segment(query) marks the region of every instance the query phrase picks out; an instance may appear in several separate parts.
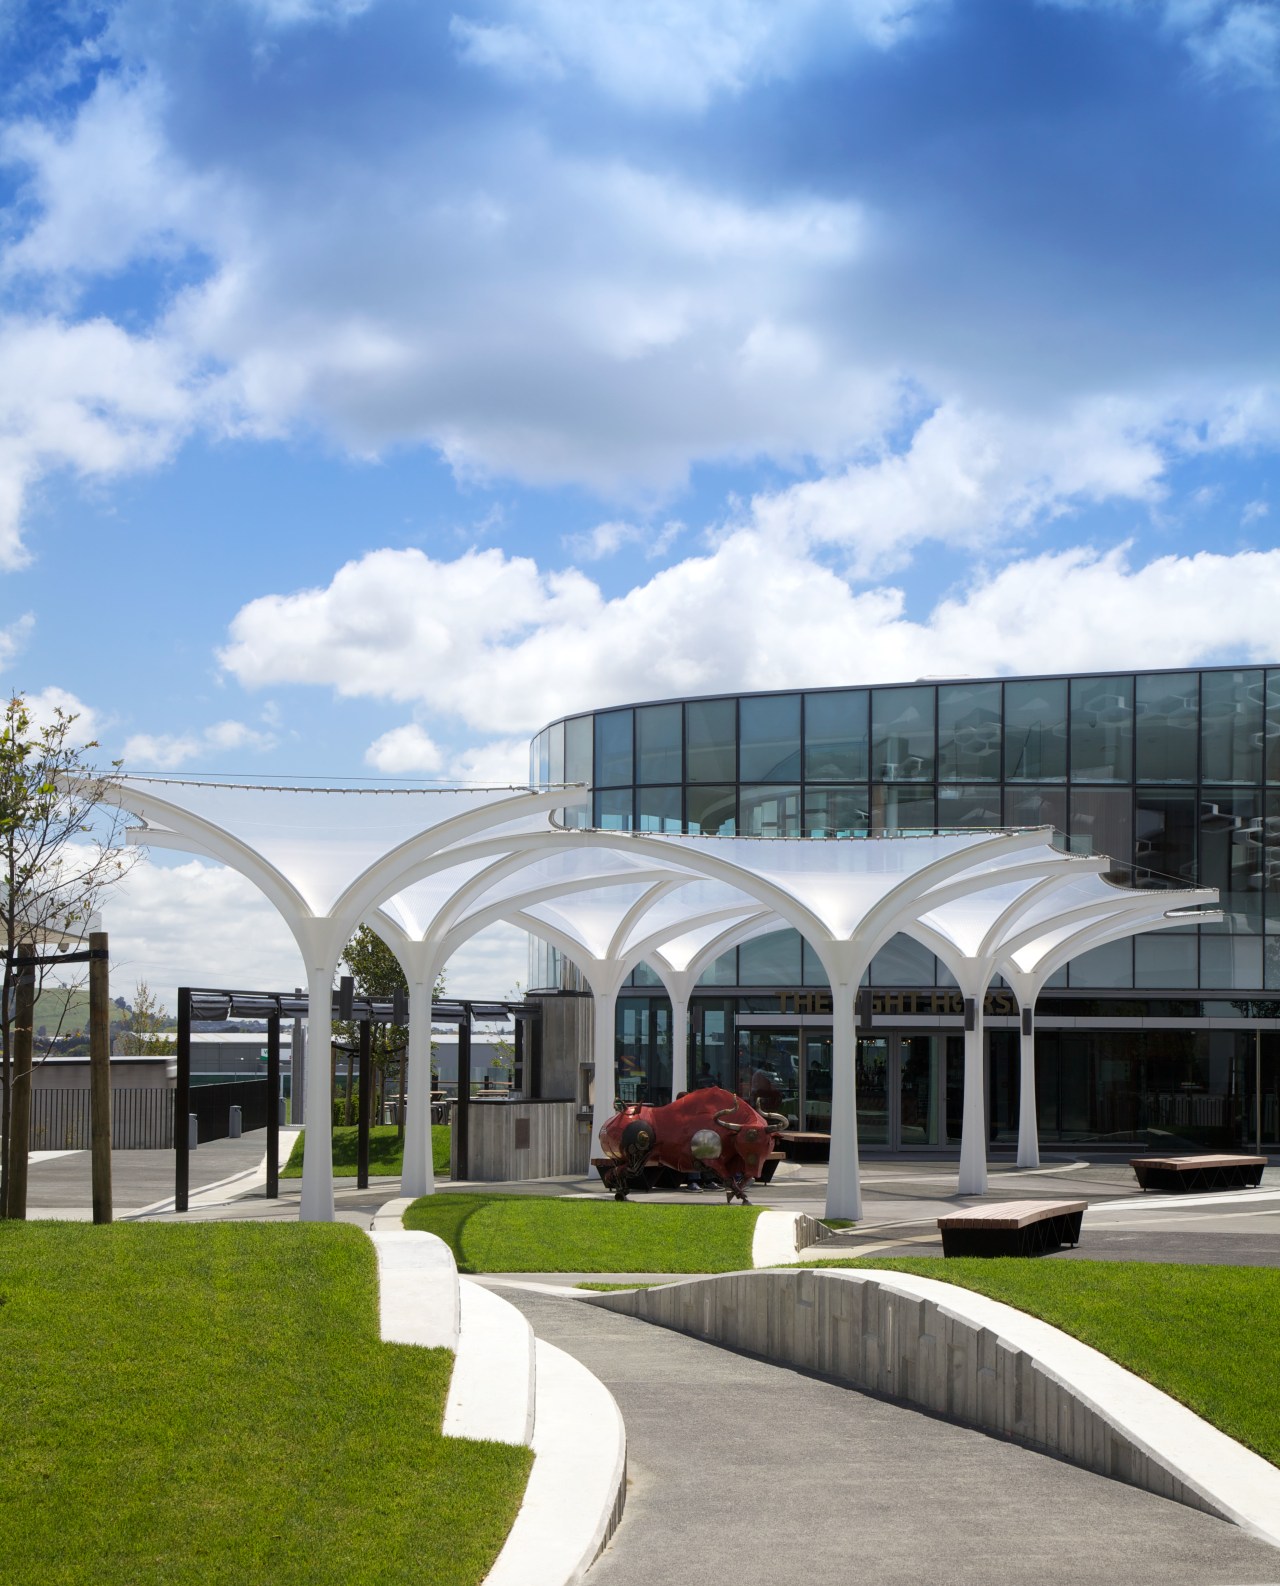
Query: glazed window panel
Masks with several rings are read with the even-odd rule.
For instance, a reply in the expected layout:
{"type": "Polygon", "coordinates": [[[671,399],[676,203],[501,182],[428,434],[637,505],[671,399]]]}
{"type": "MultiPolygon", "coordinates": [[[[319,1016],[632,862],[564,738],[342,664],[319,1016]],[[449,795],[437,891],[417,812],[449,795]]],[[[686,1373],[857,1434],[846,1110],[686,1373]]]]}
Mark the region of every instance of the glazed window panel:
{"type": "Polygon", "coordinates": [[[1085,854],[1104,854],[1116,861],[1116,866],[1109,874],[1109,879],[1123,884],[1130,879],[1129,867],[1133,853],[1131,796],[1128,789],[1099,789],[1073,789],[1070,804],[1070,845],[1073,852],[1085,854]]]}
{"type": "Polygon", "coordinates": [[[1054,782],[1065,780],[1067,773],[1067,685],[1064,679],[1007,682],[1004,686],[1004,754],[1006,779],[1016,781],[1054,782]]]}
{"type": "Polygon", "coordinates": [[[771,985],[794,986],[802,982],[802,955],[800,934],[792,928],[762,936],[740,944],[738,951],[740,985],[771,985]]]}
{"type": "Polygon", "coordinates": [[[698,787],[686,788],[686,829],[689,833],[707,835],[736,835],[736,786],[698,787]]]}
{"type": "Polygon", "coordinates": [[[636,709],[637,782],[643,784],[679,783],[683,775],[682,752],[682,705],[676,704],[643,707],[636,709]]]}
{"type": "Polygon", "coordinates": [[[1201,696],[1201,776],[1203,781],[1217,783],[1256,784],[1262,780],[1265,715],[1264,675],[1261,670],[1202,673],[1201,696]]]}
{"type": "Polygon", "coordinates": [[[550,742],[549,765],[549,780],[554,784],[565,782],[565,724],[559,721],[549,729],[550,742]]]}
{"type": "Polygon", "coordinates": [[[1068,825],[1067,814],[1067,791],[1063,786],[1023,787],[1006,787],[1004,794],[1005,825],[1013,827],[1051,826],[1064,847],[1068,825]]]}
{"type": "Polygon", "coordinates": [[[1197,876],[1197,845],[1199,802],[1195,790],[1153,789],[1139,788],[1135,801],[1134,856],[1138,884],[1145,887],[1195,885],[1197,876]]]}
{"type": "Polygon", "coordinates": [[[1135,755],[1137,780],[1141,782],[1172,783],[1194,783],[1198,777],[1199,681],[1196,672],[1136,677],[1135,683],[1135,755]]]}
{"type": "Polygon", "coordinates": [[[1198,936],[1193,929],[1185,932],[1169,930],[1138,935],[1134,939],[1134,969],[1135,985],[1142,987],[1189,990],[1198,986],[1198,936]]]}
{"type": "Polygon", "coordinates": [[[739,776],[743,782],[797,782],[800,776],[800,699],[798,695],[744,697],[739,704],[739,776]]]}
{"type": "Polygon", "coordinates": [[[538,735],[535,741],[534,770],[534,780],[537,785],[545,785],[550,779],[550,732],[547,730],[538,735]]]}
{"type": "Polygon", "coordinates": [[[593,781],[593,719],[590,715],[569,719],[565,724],[565,781],[590,785],[593,781]]]}
{"type": "Polygon", "coordinates": [[[875,835],[912,830],[933,830],[936,825],[935,799],[932,787],[919,789],[906,785],[880,785],[872,787],[872,830],[875,835]]]}
{"type": "Polygon", "coordinates": [[[927,948],[904,933],[898,933],[873,957],[870,968],[870,983],[874,988],[887,987],[932,987],[935,983],[935,957],[927,948]]]}
{"type": "Polygon", "coordinates": [[[940,828],[964,830],[1001,828],[1002,823],[1000,786],[986,785],[940,784],[938,788],[937,823],[940,828]]]}
{"type": "Polygon", "coordinates": [[[688,702],[685,707],[686,754],[687,780],[691,782],[734,782],[737,776],[736,755],[736,701],[732,699],[688,702]]]}
{"type": "Polygon", "coordinates": [[[1127,938],[1091,950],[1071,960],[1068,966],[1069,982],[1071,988],[1122,989],[1134,986],[1132,940],[1127,938]]]}
{"type": "Polygon", "coordinates": [[[1205,988],[1243,990],[1260,987],[1263,977],[1263,938],[1256,935],[1210,933],[1207,929],[1200,942],[1200,985],[1205,988]]]}
{"type": "Polygon", "coordinates": [[[633,791],[628,788],[601,791],[594,794],[594,827],[603,830],[631,830],[633,826],[633,791]]]}
{"type": "Polygon", "coordinates": [[[1223,895],[1232,894],[1244,899],[1254,898],[1259,901],[1268,889],[1269,827],[1263,815],[1263,796],[1257,792],[1242,792],[1235,789],[1204,787],[1201,791],[1199,810],[1200,881],[1205,885],[1217,887],[1223,895]]]}
{"type": "Polygon", "coordinates": [[[633,781],[633,712],[629,709],[598,714],[595,718],[595,785],[610,786],[629,784],[633,781]]]}
{"type": "Polygon", "coordinates": [[[1134,686],[1132,676],[1097,677],[1071,680],[1071,776],[1073,780],[1100,782],[1126,782],[1133,779],[1134,686]]]}
{"type": "Polygon", "coordinates": [[[1264,726],[1264,752],[1266,781],[1280,784],[1280,669],[1267,672],[1265,721],[1264,726]]]}
{"type": "Polygon", "coordinates": [[[731,948],[713,960],[701,974],[697,982],[698,986],[709,985],[736,985],[738,981],[737,960],[737,948],[731,948]]]}
{"type": "Polygon", "coordinates": [[[803,982],[805,986],[822,987],[830,987],[829,979],[816,952],[808,941],[802,938],[803,972],[803,982]]]}
{"type": "Polygon", "coordinates": [[[805,745],[804,774],[806,780],[832,782],[859,782],[867,780],[869,763],[869,696],[865,689],[805,695],[804,720],[805,745]]]}
{"type": "Polygon", "coordinates": [[[1000,781],[1002,759],[1001,686],[997,681],[992,683],[940,685],[937,691],[938,728],[938,776],[940,781],[1000,781]]]}
{"type": "Polygon", "coordinates": [[[806,786],[804,794],[803,834],[807,837],[821,838],[865,836],[872,830],[868,789],[864,786],[854,788],[806,786]]]}
{"type": "Polygon", "coordinates": [[[740,808],[739,829],[744,836],[770,837],[796,837],[801,835],[801,795],[799,787],[743,786],[740,790],[740,808]]]}
{"type": "Polygon", "coordinates": [[[879,782],[910,781],[933,781],[935,760],[935,731],[934,724],[935,694],[932,686],[875,690],[872,696],[872,779],[879,782]]]}
{"type": "Polygon", "coordinates": [[[643,831],[680,833],[683,829],[682,814],[682,790],[678,787],[655,788],[651,787],[641,787],[636,790],[636,828],[643,831]]]}

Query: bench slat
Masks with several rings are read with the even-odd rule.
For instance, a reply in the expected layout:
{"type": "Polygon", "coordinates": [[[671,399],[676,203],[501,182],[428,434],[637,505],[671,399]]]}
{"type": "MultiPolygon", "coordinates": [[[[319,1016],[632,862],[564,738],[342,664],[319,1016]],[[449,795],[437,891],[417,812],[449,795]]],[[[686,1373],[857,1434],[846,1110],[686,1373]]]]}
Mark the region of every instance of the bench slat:
{"type": "Polygon", "coordinates": [[[989,1207],[973,1208],[941,1216],[937,1220],[938,1229],[1021,1229],[1037,1222],[1084,1211],[1087,1207],[1087,1201],[1031,1201],[1007,1202],[989,1207]]]}

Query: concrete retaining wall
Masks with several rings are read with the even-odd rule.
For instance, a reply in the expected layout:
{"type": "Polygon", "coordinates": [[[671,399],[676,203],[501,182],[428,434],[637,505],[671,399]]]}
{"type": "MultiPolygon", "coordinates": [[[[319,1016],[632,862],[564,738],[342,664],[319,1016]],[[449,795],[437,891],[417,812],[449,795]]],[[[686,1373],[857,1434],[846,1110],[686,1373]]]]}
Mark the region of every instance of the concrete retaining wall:
{"type": "Polygon", "coordinates": [[[1027,1352],[933,1300],[895,1291],[875,1275],[802,1269],[736,1273],[637,1291],[591,1296],[588,1301],[729,1348],[819,1374],[1018,1441],[1099,1473],[1230,1520],[1240,1518],[1204,1492],[1193,1489],[1152,1449],[1140,1445],[1122,1427],[1027,1352]]]}

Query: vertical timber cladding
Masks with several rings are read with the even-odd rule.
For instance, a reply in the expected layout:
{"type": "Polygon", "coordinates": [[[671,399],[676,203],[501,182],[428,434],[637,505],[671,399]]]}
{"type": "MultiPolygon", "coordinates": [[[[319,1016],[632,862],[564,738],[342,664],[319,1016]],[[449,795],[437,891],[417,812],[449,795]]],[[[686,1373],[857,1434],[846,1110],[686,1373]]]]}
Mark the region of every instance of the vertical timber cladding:
{"type": "Polygon", "coordinates": [[[573,1100],[523,1101],[475,1101],[470,1110],[469,1179],[483,1182],[509,1182],[580,1173],[576,1105],[573,1100]]]}
{"type": "MultiPolygon", "coordinates": [[[[965,999],[959,990],[905,990],[901,991],[871,991],[871,1011],[873,1015],[892,1016],[951,1016],[963,1019],[965,1015],[965,999]]],[[[783,1014],[809,1014],[830,1016],[833,1010],[830,991],[780,991],[778,995],[778,1013],[783,1014]]],[[[1018,1012],[1016,998],[1011,991],[988,991],[984,1003],[984,1017],[1016,1017],[1018,1012]]]]}

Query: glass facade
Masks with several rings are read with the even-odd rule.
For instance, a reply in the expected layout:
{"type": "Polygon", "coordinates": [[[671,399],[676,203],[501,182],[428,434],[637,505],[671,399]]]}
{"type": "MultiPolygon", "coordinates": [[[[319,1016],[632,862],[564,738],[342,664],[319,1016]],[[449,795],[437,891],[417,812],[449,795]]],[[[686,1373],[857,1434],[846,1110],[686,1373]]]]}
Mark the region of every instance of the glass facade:
{"type": "MultiPolygon", "coordinates": [[[[608,829],[841,839],[909,830],[1049,826],[1061,847],[1112,857],[1112,880],[1149,887],[1209,884],[1221,890],[1223,922],[1116,942],[1077,958],[1051,981],[1074,1012],[1092,998],[1094,1029],[1044,1028],[1038,1036],[1038,1100],[1044,1139],[1242,1143],[1257,1125],[1257,1060],[1262,1060],[1262,1137],[1276,1141],[1280,1074],[1280,667],[1221,668],[1034,678],[969,679],[668,701],[581,715],[551,725],[532,742],[531,778],[591,784],[594,823],[608,829]],[[1259,1053],[1251,1030],[1215,1029],[1189,1012],[1210,1007],[1229,1020],[1245,1011],[1265,1027],[1259,1053]],[[1189,1016],[1162,1029],[1099,1029],[1105,1018],[1157,1020],[1174,1005],[1189,1016]]],[[[738,1089],[755,1074],[771,1074],[783,1106],[816,1130],[830,1098],[829,1032],[800,1026],[761,1033],[750,1025],[768,988],[823,987],[822,971],[807,944],[789,930],[730,949],[704,974],[690,1013],[690,1075],[738,1089]]],[[[955,1036],[903,1031],[859,1054],[860,1131],[871,1146],[948,1145],[958,1133],[962,1086],[955,1036]]],[[[620,1049],[620,1074],[640,1075],[654,1099],[670,1084],[669,1013],[659,987],[642,976],[620,1049]]],[[[994,1140],[1017,1132],[1017,1036],[991,1025],[988,1100],[994,1140]]],[[[900,937],[879,953],[869,976],[872,987],[946,989],[949,974],[915,943],[900,937]]],[[[568,966],[538,963],[532,984],[557,984],[568,966]]]]}

